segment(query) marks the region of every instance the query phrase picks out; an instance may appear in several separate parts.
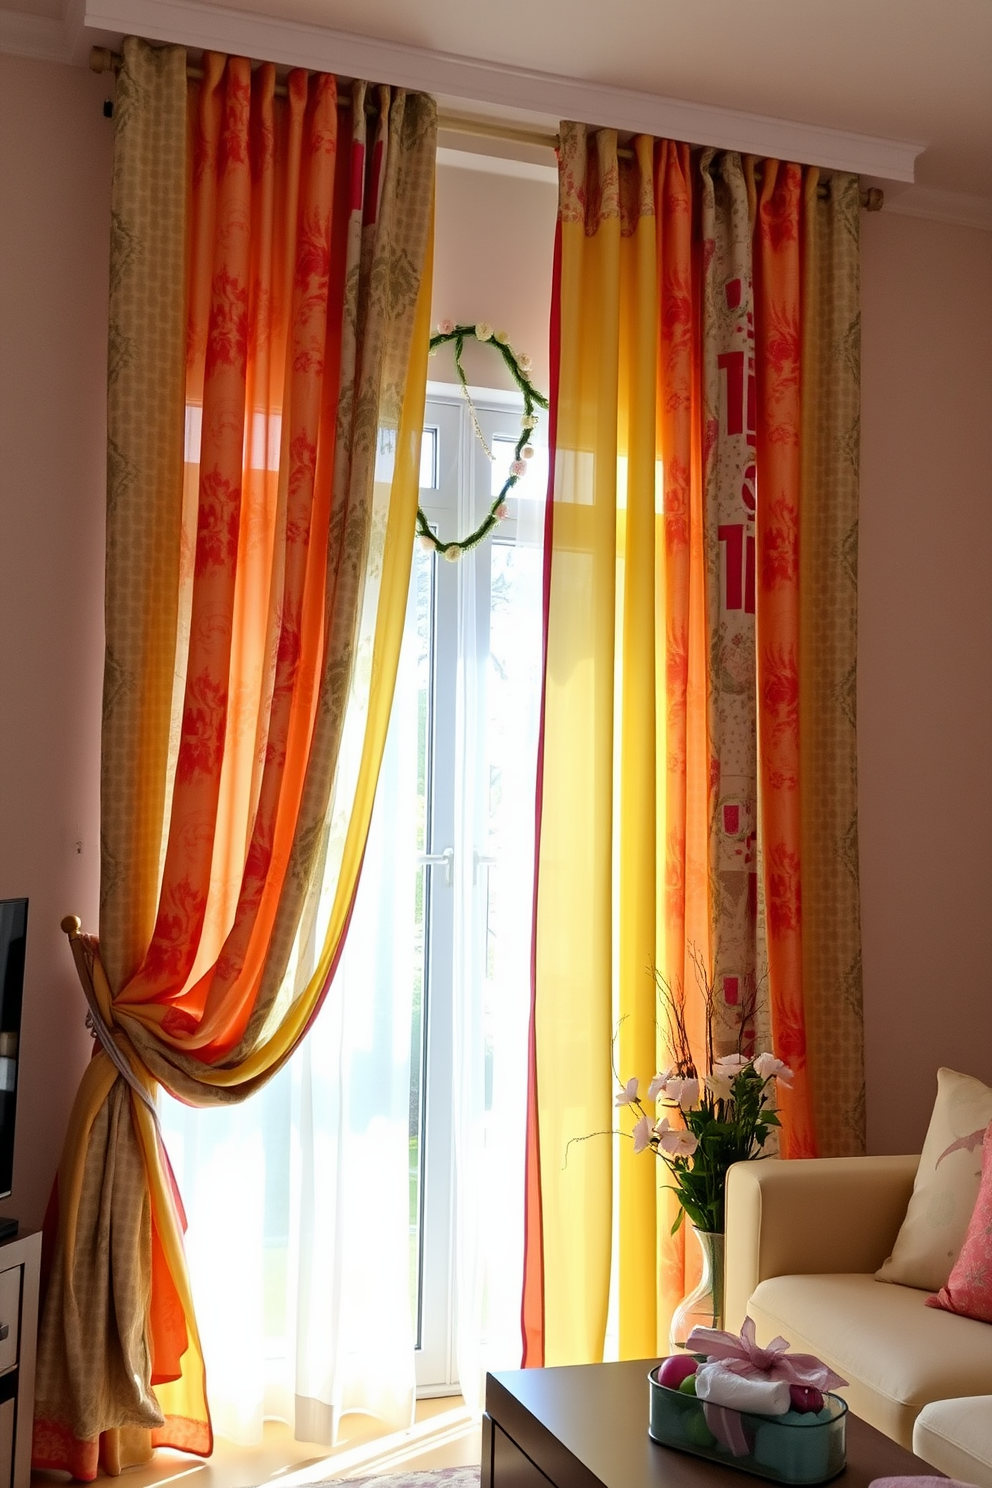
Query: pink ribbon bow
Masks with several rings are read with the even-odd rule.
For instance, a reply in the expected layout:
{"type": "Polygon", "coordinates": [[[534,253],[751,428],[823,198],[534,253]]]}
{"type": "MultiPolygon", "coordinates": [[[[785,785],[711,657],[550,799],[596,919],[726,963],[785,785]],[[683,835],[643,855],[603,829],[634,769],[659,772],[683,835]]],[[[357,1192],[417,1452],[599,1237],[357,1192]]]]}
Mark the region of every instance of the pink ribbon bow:
{"type": "Polygon", "coordinates": [[[760,1348],[755,1341],[755,1325],[752,1319],[746,1318],[739,1337],[729,1332],[701,1327],[694,1328],[685,1343],[687,1351],[706,1355],[711,1361],[718,1361],[726,1371],[746,1378],[780,1380],[799,1386],[826,1391],[841,1387],[849,1383],[811,1354],[788,1354],[789,1343],[781,1336],[774,1338],[767,1348],[760,1348]]]}

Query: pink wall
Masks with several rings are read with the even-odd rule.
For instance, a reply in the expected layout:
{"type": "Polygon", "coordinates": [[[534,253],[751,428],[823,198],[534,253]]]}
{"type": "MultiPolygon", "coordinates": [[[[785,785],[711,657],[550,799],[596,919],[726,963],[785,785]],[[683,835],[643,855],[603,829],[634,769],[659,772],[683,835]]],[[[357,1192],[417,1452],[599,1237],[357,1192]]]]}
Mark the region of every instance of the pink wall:
{"type": "Polygon", "coordinates": [[[876,1153],[918,1150],[933,1100],[936,1070],[942,1063],[992,1082],[992,424],[992,234],[883,212],[863,218],[863,371],[859,674],[860,812],[869,1146],[876,1153]]]}
{"type": "Polygon", "coordinates": [[[1,1208],[36,1228],[47,1201],[73,1095],[91,1043],[83,1024],[85,1008],[59,921],[71,912],[95,928],[97,905],[100,690],[102,677],[102,585],[110,125],[100,111],[106,85],[84,70],[0,56],[0,514],[0,897],[28,895],[30,902],[14,1194],[1,1208]]]}

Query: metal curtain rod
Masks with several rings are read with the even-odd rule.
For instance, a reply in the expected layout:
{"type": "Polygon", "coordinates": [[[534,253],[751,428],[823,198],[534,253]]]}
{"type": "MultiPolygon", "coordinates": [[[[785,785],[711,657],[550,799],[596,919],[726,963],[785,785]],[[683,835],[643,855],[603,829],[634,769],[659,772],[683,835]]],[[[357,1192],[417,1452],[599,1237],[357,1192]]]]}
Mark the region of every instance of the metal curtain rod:
{"type": "MultiPolygon", "coordinates": [[[[558,133],[521,128],[499,122],[478,119],[452,114],[438,113],[438,130],[556,150],[559,142],[558,133]]],[[[118,72],[122,64],[122,55],[106,47],[92,46],[90,56],[90,69],[97,73],[118,72]]],[[[860,191],[860,206],[869,211],[880,211],[884,204],[884,193],[880,188],[872,187],[860,191]]],[[[193,80],[201,80],[204,75],[202,67],[188,61],[187,76],[193,80]]],[[[275,87],[276,96],[286,96],[285,84],[277,81],[275,87]]],[[[620,147],[617,152],[621,157],[632,158],[634,152],[625,147],[620,147]]],[[[826,196],[828,191],[827,183],[821,183],[818,189],[821,196],[826,196]]],[[[339,107],[347,107],[347,100],[339,100],[339,107]]]]}

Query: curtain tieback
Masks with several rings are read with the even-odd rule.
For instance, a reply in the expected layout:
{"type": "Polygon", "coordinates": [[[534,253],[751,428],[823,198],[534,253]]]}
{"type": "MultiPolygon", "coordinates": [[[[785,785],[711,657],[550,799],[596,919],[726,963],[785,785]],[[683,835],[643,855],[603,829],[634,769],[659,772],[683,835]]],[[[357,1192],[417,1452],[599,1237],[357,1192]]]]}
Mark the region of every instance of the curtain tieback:
{"type": "Polygon", "coordinates": [[[88,1006],[87,1024],[93,1031],[117,1070],[150,1111],[157,1126],[158,1114],[156,1103],[143,1084],[134,1073],[116,1041],[112,1028],[104,1016],[93,985],[92,964],[99,954],[94,938],[81,934],[81,922],[78,917],[70,916],[63,919],[61,927],[68,937],[78,975],[88,1006]]]}

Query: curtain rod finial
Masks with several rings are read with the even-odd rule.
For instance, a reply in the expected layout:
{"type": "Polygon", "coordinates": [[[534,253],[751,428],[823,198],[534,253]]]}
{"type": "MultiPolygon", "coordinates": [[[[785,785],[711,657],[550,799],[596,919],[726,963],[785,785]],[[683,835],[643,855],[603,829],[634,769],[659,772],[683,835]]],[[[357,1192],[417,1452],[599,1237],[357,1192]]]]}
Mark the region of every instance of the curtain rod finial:
{"type": "Polygon", "coordinates": [[[71,915],[63,918],[60,927],[65,934],[71,939],[77,938],[81,934],[82,922],[78,916],[71,915]]]}
{"type": "Polygon", "coordinates": [[[871,187],[864,192],[863,199],[866,210],[870,212],[874,212],[882,210],[884,203],[884,192],[881,188],[875,187],[871,187]]]}
{"type": "Polygon", "coordinates": [[[115,54],[111,48],[95,46],[91,46],[89,65],[92,71],[99,74],[115,71],[115,54]]]}

